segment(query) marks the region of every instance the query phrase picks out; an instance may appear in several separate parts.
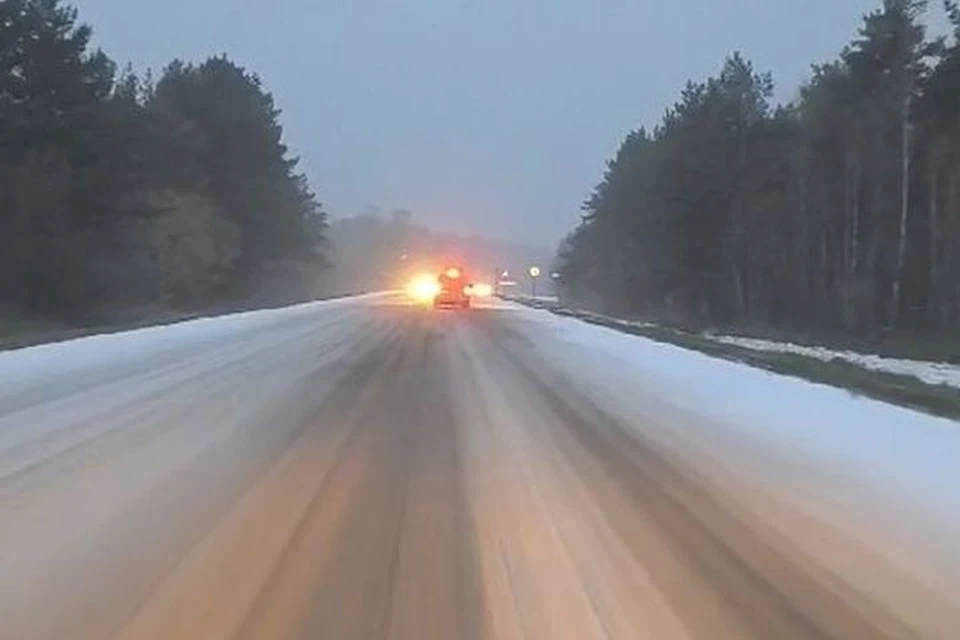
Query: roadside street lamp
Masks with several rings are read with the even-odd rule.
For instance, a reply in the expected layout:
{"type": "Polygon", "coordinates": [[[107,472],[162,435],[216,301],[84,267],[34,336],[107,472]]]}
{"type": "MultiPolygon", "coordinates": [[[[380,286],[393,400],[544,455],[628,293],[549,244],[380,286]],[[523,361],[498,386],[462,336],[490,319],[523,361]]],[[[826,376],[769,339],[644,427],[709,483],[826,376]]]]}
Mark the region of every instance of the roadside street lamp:
{"type": "Polygon", "coordinates": [[[531,266],[528,271],[531,281],[531,297],[535,299],[536,297],[536,283],[538,278],[541,274],[540,268],[536,266],[531,266]]]}

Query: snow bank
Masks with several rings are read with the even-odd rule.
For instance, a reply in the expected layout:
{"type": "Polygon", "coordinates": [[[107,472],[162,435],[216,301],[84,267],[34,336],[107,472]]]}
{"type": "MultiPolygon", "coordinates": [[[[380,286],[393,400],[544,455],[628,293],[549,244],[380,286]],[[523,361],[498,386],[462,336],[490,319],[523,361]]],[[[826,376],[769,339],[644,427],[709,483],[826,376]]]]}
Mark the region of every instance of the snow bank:
{"type": "Polygon", "coordinates": [[[960,365],[884,357],[877,355],[835,350],[817,346],[809,346],[759,339],[717,335],[706,335],[710,340],[758,351],[794,354],[814,358],[825,362],[837,359],[874,371],[911,376],[915,377],[929,384],[950,386],[960,389],[960,365]]]}

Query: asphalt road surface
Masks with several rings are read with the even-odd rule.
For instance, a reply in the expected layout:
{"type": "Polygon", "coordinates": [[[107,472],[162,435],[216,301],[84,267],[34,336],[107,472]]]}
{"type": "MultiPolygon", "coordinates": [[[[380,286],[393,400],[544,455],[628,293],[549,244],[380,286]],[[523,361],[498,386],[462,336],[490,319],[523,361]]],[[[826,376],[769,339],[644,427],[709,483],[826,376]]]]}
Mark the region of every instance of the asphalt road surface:
{"type": "Polygon", "coordinates": [[[465,313],[430,312],[389,297],[273,315],[230,332],[173,339],[145,351],[108,353],[31,374],[0,387],[0,637],[7,639],[463,639],[883,638],[960,637],[957,594],[914,569],[924,549],[878,543],[870,531],[851,531],[790,501],[780,501],[649,440],[575,382],[575,372],[559,371],[549,359],[550,342],[518,310],[495,305],[465,313]]]}

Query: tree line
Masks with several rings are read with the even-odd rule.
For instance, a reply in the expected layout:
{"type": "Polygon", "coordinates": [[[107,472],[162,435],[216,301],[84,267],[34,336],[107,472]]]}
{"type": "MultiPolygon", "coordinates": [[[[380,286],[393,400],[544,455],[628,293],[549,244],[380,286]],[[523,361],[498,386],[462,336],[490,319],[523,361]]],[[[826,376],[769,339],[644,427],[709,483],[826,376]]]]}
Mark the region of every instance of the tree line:
{"type": "Polygon", "coordinates": [[[955,331],[960,317],[960,11],[954,1],[945,4],[956,33],[948,39],[929,39],[921,22],[926,3],[918,0],[885,0],[880,8],[865,17],[857,36],[834,61],[815,66],[795,103],[772,105],[773,82],[769,73],[758,73],[740,53],[728,58],[717,76],[688,84],[656,128],[634,130],[626,138],[585,205],[581,224],[562,242],[557,259],[564,295],[577,303],[611,313],[638,315],[695,327],[767,327],[809,331],[840,331],[852,336],[875,337],[894,331],[955,331]]]}
{"type": "Polygon", "coordinates": [[[193,309],[308,296],[324,263],[325,215],[284,144],[278,108],[258,77],[221,55],[196,64],[173,61],[157,78],[118,68],[105,54],[90,47],[91,28],[79,23],[76,10],[56,0],[4,0],[0,10],[0,307],[19,313],[77,323],[108,320],[126,310],[193,309]]]}

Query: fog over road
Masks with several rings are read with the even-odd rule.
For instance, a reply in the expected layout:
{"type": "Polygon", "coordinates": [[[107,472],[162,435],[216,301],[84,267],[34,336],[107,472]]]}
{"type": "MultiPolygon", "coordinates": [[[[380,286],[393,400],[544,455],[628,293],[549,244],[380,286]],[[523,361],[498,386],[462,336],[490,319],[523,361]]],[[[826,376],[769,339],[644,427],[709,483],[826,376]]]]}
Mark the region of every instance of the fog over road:
{"type": "Polygon", "coordinates": [[[466,313],[432,312],[383,295],[235,316],[0,355],[0,637],[13,639],[327,638],[420,639],[949,638],[960,628],[960,558],[952,514],[932,513],[927,506],[872,499],[868,484],[840,469],[822,467],[793,449],[766,456],[756,442],[700,412],[683,409],[697,397],[666,393],[641,361],[620,376],[615,354],[572,345],[544,313],[494,302],[466,313]],[[618,392],[604,395],[598,375],[616,375],[618,392]],[[729,446],[710,444],[717,432],[729,446]]]}

